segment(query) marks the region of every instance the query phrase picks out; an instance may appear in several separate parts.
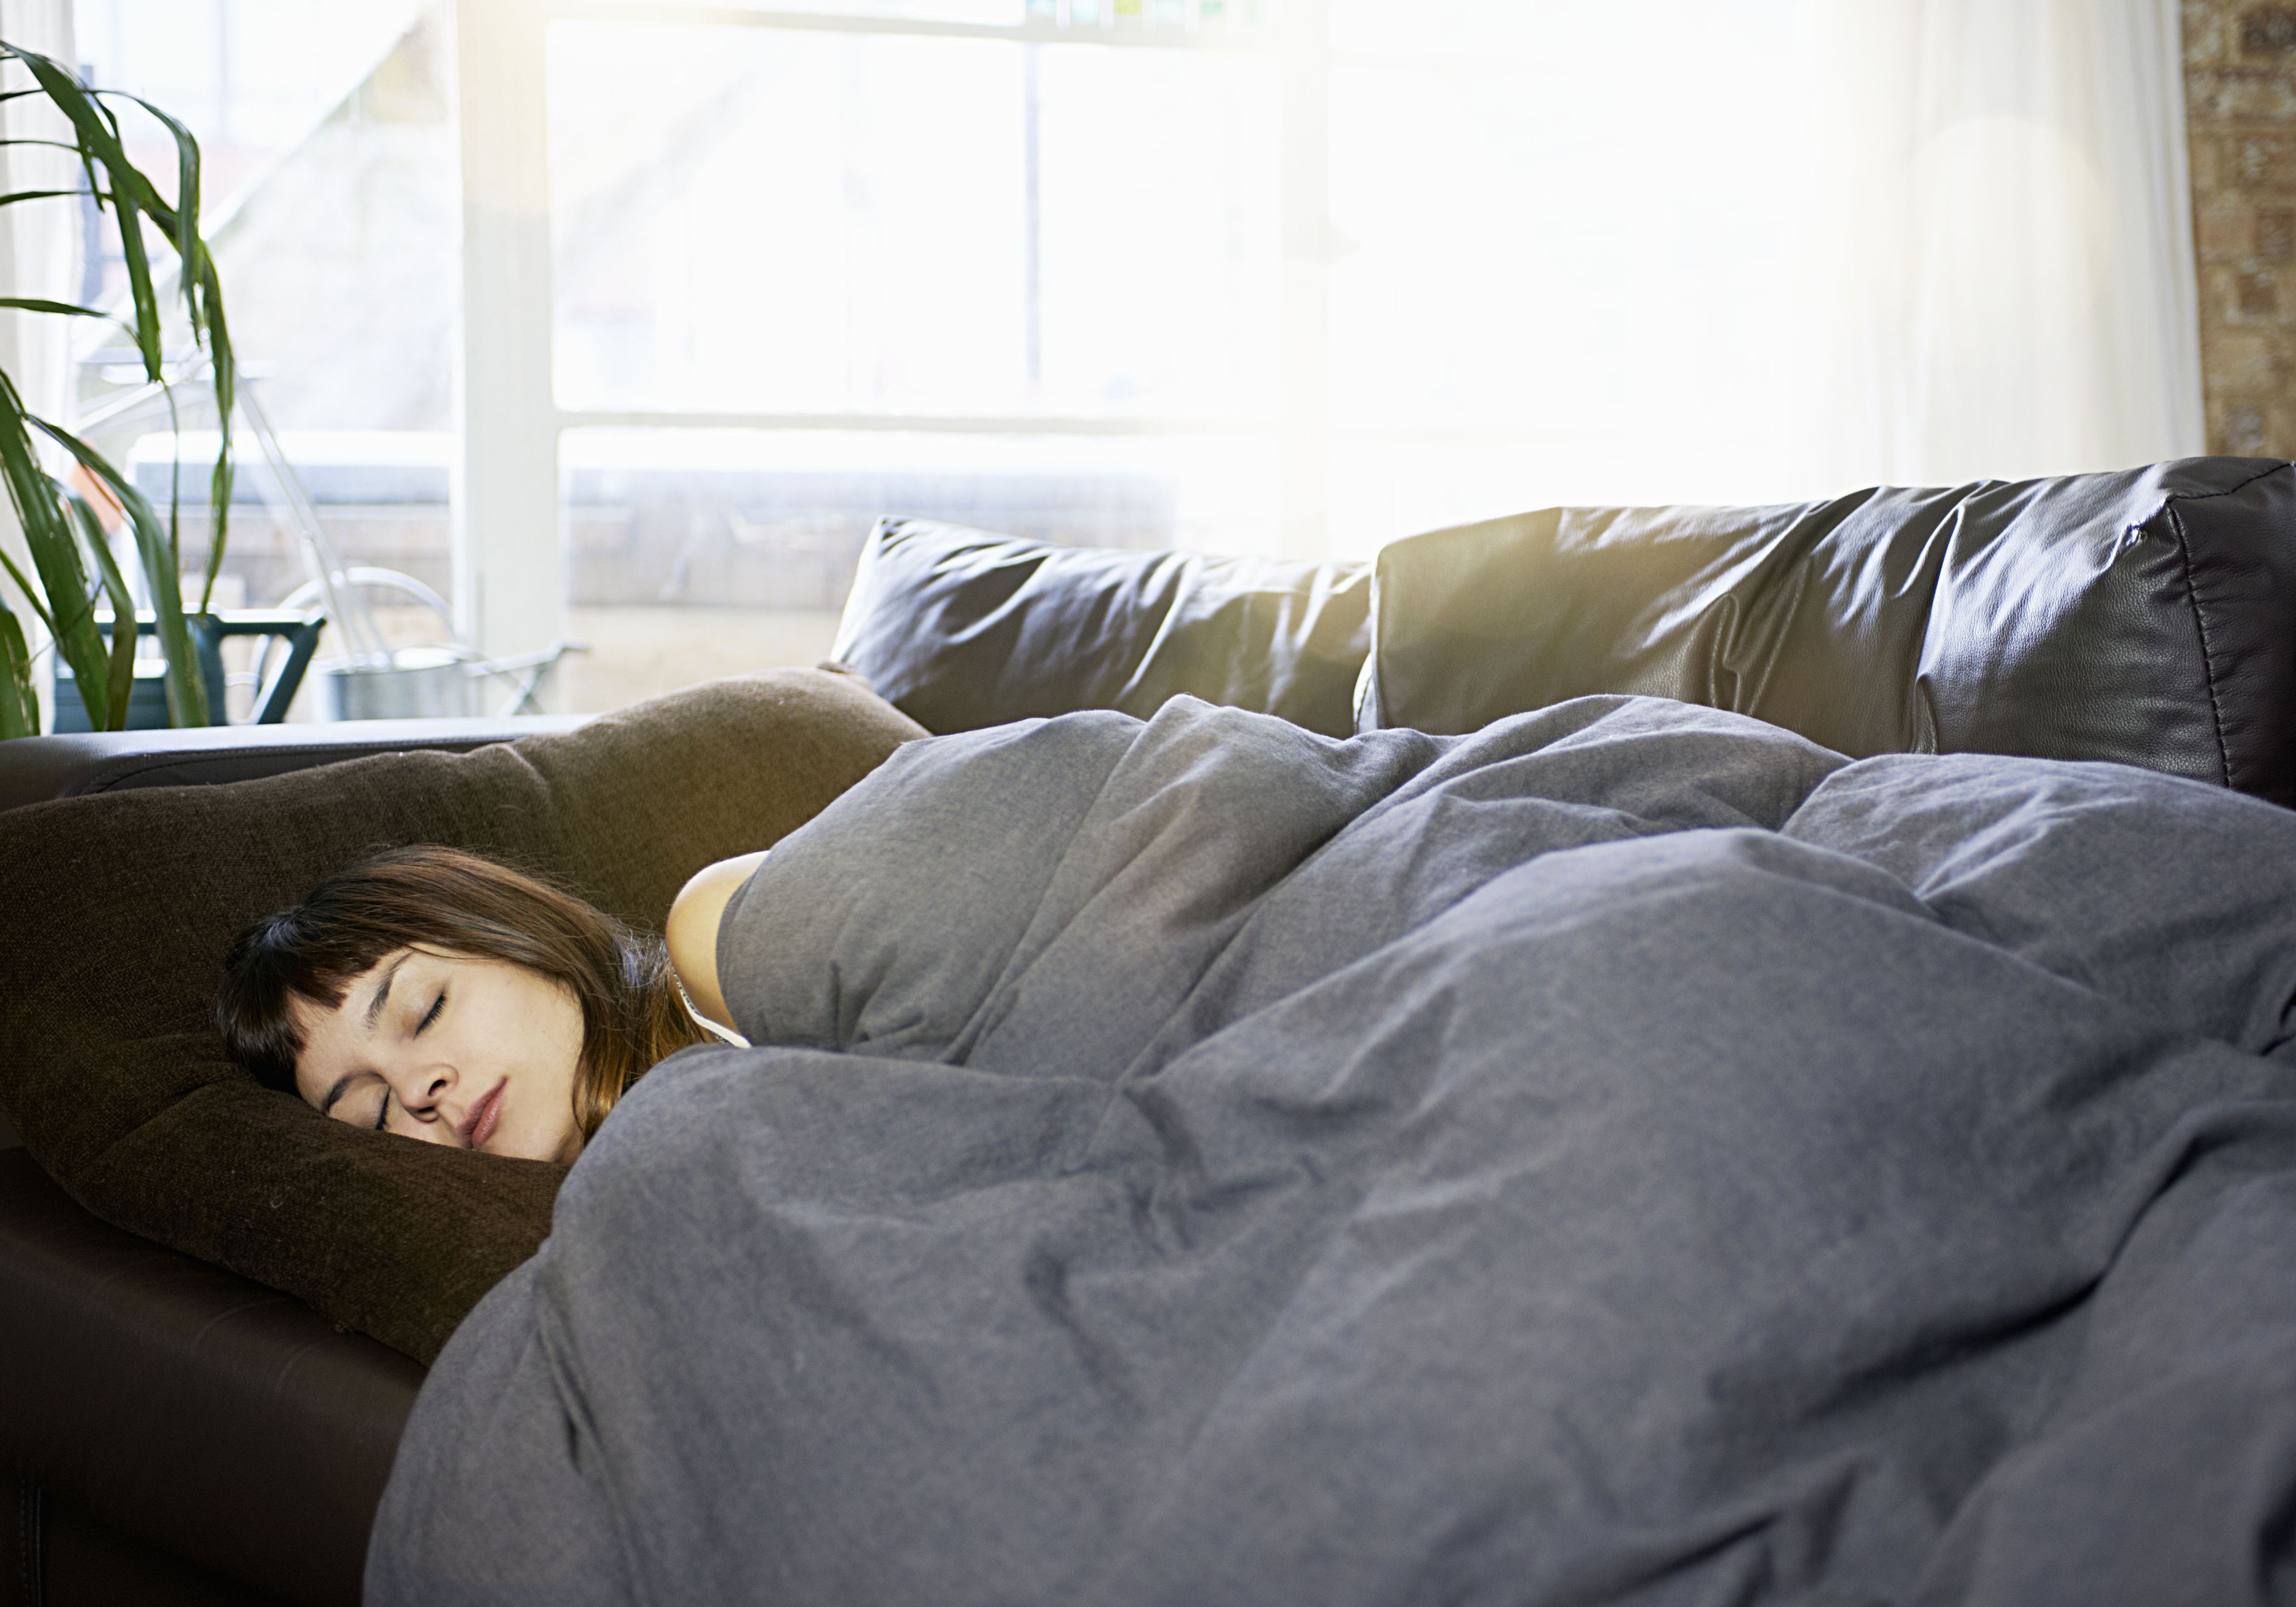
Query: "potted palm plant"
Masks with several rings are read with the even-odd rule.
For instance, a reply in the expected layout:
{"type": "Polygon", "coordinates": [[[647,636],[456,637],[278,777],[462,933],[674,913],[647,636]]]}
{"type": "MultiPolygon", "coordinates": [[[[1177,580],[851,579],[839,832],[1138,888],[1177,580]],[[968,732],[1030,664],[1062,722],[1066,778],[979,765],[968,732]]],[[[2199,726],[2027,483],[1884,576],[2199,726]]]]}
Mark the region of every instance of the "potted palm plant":
{"type": "MultiPolygon", "coordinates": [[[[68,430],[29,412],[13,378],[0,372],[0,474],[32,561],[29,575],[0,551],[0,561],[53,639],[94,730],[119,729],[126,724],[136,653],[135,593],[84,486],[116,505],[132,534],[161,655],[168,718],[176,726],[208,725],[215,712],[184,606],[178,500],[171,492],[165,519],[118,468],[68,430]],[[107,643],[98,603],[107,601],[114,625],[107,643]]],[[[162,360],[163,315],[151,255],[156,242],[177,258],[176,286],[222,421],[232,419],[237,379],[217,269],[200,232],[201,154],[197,142],[183,124],[142,98],[94,90],[48,57],[0,41],[0,61],[13,60],[29,74],[31,86],[5,92],[10,98],[44,96],[67,123],[71,139],[14,139],[8,143],[53,145],[76,152],[86,190],[28,190],[0,195],[0,206],[85,193],[116,225],[127,278],[128,309],[118,321],[131,337],[148,381],[165,386],[176,378],[162,360]],[[158,119],[172,136],[178,157],[173,203],[128,158],[111,99],[129,101],[158,119]]],[[[0,739],[38,734],[33,660],[21,622],[0,600],[0,739]]],[[[208,616],[226,545],[233,472],[228,427],[224,429],[210,482],[210,525],[197,615],[208,616]]],[[[4,296],[0,307],[45,316],[111,318],[98,309],[37,298],[4,296]]]]}

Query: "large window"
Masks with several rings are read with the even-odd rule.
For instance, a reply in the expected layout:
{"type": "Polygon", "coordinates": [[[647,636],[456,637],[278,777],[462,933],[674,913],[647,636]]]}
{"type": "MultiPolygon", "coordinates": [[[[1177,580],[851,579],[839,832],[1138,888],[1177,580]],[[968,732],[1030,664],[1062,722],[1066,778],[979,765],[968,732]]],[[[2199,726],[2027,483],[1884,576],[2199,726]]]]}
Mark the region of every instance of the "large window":
{"type": "Polygon", "coordinates": [[[847,415],[1265,420],[1274,402],[1278,267],[1278,121],[1274,63],[1264,53],[1143,50],[777,28],[562,21],[548,33],[557,402],[569,409],[847,415]],[[676,97],[632,97],[633,83],[676,84],[676,97]]]}
{"type": "Polygon", "coordinates": [[[729,668],[764,652],[820,657],[871,522],[887,512],[936,516],[1074,545],[1271,546],[1281,532],[1279,479],[1269,447],[1280,386],[1283,176],[1280,68],[1261,27],[1200,7],[1029,16],[1017,4],[883,6],[701,20],[672,5],[544,8],[550,246],[549,400],[558,420],[559,544],[573,627],[592,650],[567,670],[581,698],[617,700],[700,639],[729,668]],[[662,643],[635,665],[633,644],[662,643]]]}
{"type": "MultiPolygon", "coordinates": [[[[1433,525],[1566,500],[1745,499],[1806,491],[1783,472],[1802,176],[1796,0],[1656,0],[1637,8],[1440,0],[852,0],[775,6],[680,0],[484,0],[342,8],[257,0],[79,0],[81,55],[100,78],[184,111],[210,149],[209,211],[242,351],[324,523],[349,561],[403,571],[452,599],[467,637],[501,654],[581,640],[558,681],[562,707],[604,708],[702,676],[823,654],[868,525],[887,512],[946,518],[1066,542],[1351,557],[1433,525]]],[[[226,595],[274,602],[301,576],[293,538],[251,470],[226,595]]],[[[90,405],[125,371],[97,350],[86,365],[90,405]]],[[[135,449],[150,480],[171,467],[156,436],[135,449]]],[[[436,626],[417,608],[391,617],[414,635],[436,626]]]]}
{"type": "MultiPolygon", "coordinates": [[[[348,562],[400,573],[443,595],[454,586],[448,495],[454,448],[459,218],[451,17],[430,0],[370,0],[353,7],[288,0],[78,0],[74,53],[90,82],[143,96],[188,123],[202,144],[204,226],[218,261],[248,382],[274,423],[324,529],[348,562]]],[[[197,384],[179,388],[180,438],[168,431],[166,409],[112,413],[143,388],[141,364],[94,325],[79,362],[78,410],[85,429],[130,467],[147,493],[168,496],[180,439],[185,546],[204,550],[206,471],[216,447],[216,422],[197,384]]],[[[241,439],[238,499],[217,601],[226,607],[278,603],[306,584],[310,572],[293,519],[252,441],[241,439]]],[[[111,220],[85,202],[81,299],[99,306],[125,295],[125,274],[111,220]]],[[[124,133],[140,164],[167,184],[176,172],[172,140],[156,121],[119,102],[124,133]]],[[[439,638],[442,622],[403,592],[375,596],[384,632],[401,642],[439,638]]]]}
{"type": "MultiPolygon", "coordinates": [[[[76,0],[80,58],[97,78],[181,111],[209,147],[208,210],[242,355],[335,545],[449,596],[466,638],[495,654],[586,642],[558,681],[562,707],[603,708],[703,675],[824,652],[863,534],[880,513],[937,516],[1065,541],[1356,558],[1415,530],[1546,504],[1806,498],[1887,478],[1931,480],[2111,468],[2197,449],[2200,435],[2175,14],[2165,0],[2059,9],[2045,29],[2011,8],[1812,6],[1803,0],[76,0]]],[[[297,544],[251,469],[225,600],[275,602],[300,577],[297,544]]],[[[135,380],[134,365],[98,344],[80,367],[89,409],[135,380]]],[[[117,288],[105,234],[89,231],[86,294],[117,288]]],[[[128,445],[155,488],[173,468],[164,438],[128,445]]],[[[215,438],[197,419],[184,439],[194,470],[215,438]]],[[[412,607],[391,627],[438,628],[412,607]]]]}
{"type": "MultiPolygon", "coordinates": [[[[537,640],[557,597],[586,636],[701,635],[826,644],[859,541],[880,512],[942,516],[1067,541],[1347,556],[1432,525],[1563,500],[1744,499],[1795,493],[1778,442],[1793,429],[1786,326],[1798,297],[1800,11],[1788,0],[1608,7],[1349,0],[1219,4],[1208,0],[890,0],[772,8],[637,0],[465,0],[495,20],[465,40],[465,162],[504,203],[475,206],[472,314],[500,326],[473,370],[472,428],[493,408],[502,433],[468,444],[480,581],[465,593],[511,647],[537,640]],[[466,110],[474,93],[498,107],[536,106],[547,131],[466,110]],[[554,422],[545,440],[515,422],[539,408],[554,422]],[[546,250],[521,205],[547,213],[546,250]]],[[[621,696],[608,652],[572,670],[590,699],[621,696]]]]}
{"type": "Polygon", "coordinates": [[[1332,0],[1328,217],[1330,469],[1327,541],[1349,554],[1438,524],[1560,504],[1756,500],[1812,494],[1778,449],[1793,427],[1794,302],[1807,291],[1797,259],[1803,201],[1803,39],[1796,9],[1765,0],[1626,6],[1332,0]]]}

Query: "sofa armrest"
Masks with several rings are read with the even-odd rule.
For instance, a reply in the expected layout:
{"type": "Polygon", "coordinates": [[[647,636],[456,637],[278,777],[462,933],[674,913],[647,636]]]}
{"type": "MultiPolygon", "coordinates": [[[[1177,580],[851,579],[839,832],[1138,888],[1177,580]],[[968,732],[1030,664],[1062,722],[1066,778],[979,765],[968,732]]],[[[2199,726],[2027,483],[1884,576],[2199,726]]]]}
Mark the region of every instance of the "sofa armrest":
{"type": "Polygon", "coordinates": [[[234,726],[27,737],[0,744],[0,811],[55,798],[139,787],[214,783],[260,777],[385,751],[426,749],[457,752],[533,734],[570,730],[584,723],[584,716],[362,721],[303,725],[234,726]]]}
{"type": "Polygon", "coordinates": [[[0,1472],[54,1492],[104,1523],[279,1601],[357,1603],[368,1530],[423,1369],[364,1335],[341,1332],[301,1302],[110,1226],[81,1209],[19,1149],[0,1157],[0,1472]]]}

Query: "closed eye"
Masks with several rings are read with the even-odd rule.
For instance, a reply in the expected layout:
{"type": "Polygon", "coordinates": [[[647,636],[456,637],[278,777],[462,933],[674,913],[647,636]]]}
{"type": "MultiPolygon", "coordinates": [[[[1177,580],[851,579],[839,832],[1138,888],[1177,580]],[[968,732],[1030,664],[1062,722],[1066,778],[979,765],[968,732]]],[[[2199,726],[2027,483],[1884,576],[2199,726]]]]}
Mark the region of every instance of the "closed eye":
{"type": "Polygon", "coordinates": [[[439,1018],[443,1010],[446,996],[443,988],[417,1026],[414,1036],[419,1036],[439,1018]]]}
{"type": "Polygon", "coordinates": [[[373,1126],[373,1129],[378,1132],[383,1131],[390,1106],[390,1094],[387,1088],[378,1104],[378,1111],[373,1126]]]}

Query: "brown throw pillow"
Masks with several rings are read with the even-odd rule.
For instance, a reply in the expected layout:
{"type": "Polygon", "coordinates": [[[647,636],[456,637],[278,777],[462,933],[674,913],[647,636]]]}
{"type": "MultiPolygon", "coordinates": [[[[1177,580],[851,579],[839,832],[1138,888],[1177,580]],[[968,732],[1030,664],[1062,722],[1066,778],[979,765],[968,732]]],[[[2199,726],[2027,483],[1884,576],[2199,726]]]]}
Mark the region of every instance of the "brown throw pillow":
{"type": "Polygon", "coordinates": [[[560,877],[622,920],[657,931],[684,879],[709,861],[768,845],[814,815],[922,729],[847,675],[788,669],[703,685],[561,733],[457,754],[394,753],[230,785],[149,789],[37,803],[0,816],[1,1103],[39,1164],[91,1212],[126,1229],[300,1297],[332,1318],[428,1363],[479,1297],[534,1250],[546,1232],[562,1166],[491,1158],[360,1131],[259,1085],[226,1058],[209,1015],[225,948],[245,922],[298,898],[331,871],[383,847],[428,841],[465,848],[560,877]]]}

